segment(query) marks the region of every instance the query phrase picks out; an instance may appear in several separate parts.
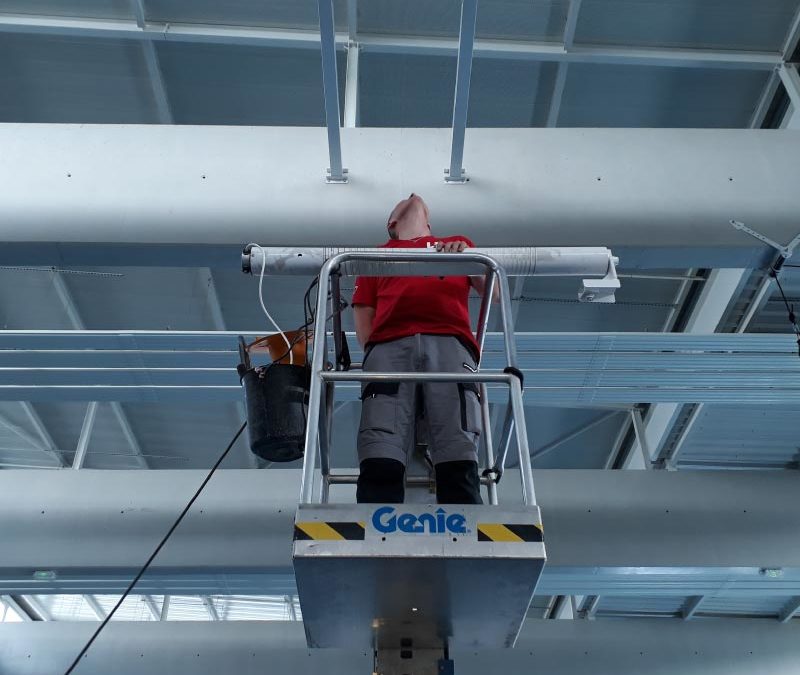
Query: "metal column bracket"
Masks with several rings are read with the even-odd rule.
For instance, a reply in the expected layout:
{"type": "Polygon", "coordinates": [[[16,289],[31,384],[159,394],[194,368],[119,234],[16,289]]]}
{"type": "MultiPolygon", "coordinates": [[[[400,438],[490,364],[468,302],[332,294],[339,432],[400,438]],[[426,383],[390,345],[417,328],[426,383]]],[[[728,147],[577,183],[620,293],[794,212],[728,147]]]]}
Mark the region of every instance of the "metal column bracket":
{"type": "Polygon", "coordinates": [[[607,275],[600,279],[583,279],[581,285],[578,296],[580,302],[615,303],[615,291],[620,288],[620,283],[616,271],[616,266],[620,260],[616,257],[609,255],[609,263],[607,275]]]}

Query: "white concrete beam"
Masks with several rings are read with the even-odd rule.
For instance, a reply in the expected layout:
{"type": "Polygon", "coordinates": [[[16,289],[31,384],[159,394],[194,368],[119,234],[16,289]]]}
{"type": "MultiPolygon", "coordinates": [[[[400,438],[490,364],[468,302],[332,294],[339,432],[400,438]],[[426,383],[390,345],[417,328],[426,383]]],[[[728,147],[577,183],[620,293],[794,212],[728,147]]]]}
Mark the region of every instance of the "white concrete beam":
{"type": "Polygon", "coordinates": [[[38,243],[149,244],[236,245],[256,239],[272,245],[362,245],[385,217],[386,207],[413,190],[426,197],[436,231],[456,231],[491,245],[523,245],[661,247],[734,247],[752,251],[755,242],[729,225],[729,219],[759,223],[759,230],[775,241],[790,241],[796,234],[800,195],[793,180],[800,135],[787,131],[644,129],[472,129],[464,158],[474,179],[460,191],[441,181],[450,143],[448,129],[342,129],[351,170],[369,178],[332,191],[314,168],[326,163],[326,129],[312,128],[62,125],[0,124],[0,184],[5,186],[0,208],[0,241],[38,243]],[[163,154],[141,153],[143,147],[164,148],[163,154]],[[764,162],[741,162],[744,156],[764,157],[764,162]]]}
{"type": "MultiPolygon", "coordinates": [[[[537,492],[545,526],[548,563],[545,574],[564,575],[568,567],[588,569],[594,588],[585,579],[581,588],[553,588],[554,580],[548,581],[550,594],[595,593],[609,588],[597,568],[616,568],[615,583],[624,583],[629,567],[640,585],[648,568],[705,568],[707,576],[720,568],[751,567],[750,584],[769,585],[773,581],[759,576],[758,568],[800,568],[800,513],[796,508],[796,477],[793,472],[704,472],[538,470],[537,492]]],[[[0,593],[21,593],[34,586],[41,592],[72,588],[95,593],[115,592],[158,538],[205,476],[203,471],[85,471],[0,471],[0,513],[4,513],[4,536],[13,543],[0,560],[0,593]],[[46,583],[18,570],[55,570],[54,580],[46,583]],[[95,584],[91,591],[70,580],[82,574],[91,575],[74,582],[95,584]]],[[[195,593],[214,595],[219,588],[233,588],[233,578],[257,570],[291,572],[291,532],[299,491],[299,470],[284,469],[271,471],[221,470],[208,485],[197,506],[158,557],[143,584],[166,584],[161,592],[145,585],[140,593],[186,592],[192,571],[202,570],[209,587],[195,593]],[[225,546],[218,546],[221,532],[225,533],[225,546]]],[[[500,484],[500,504],[520,500],[513,471],[500,484]]],[[[730,577],[722,572],[722,586],[711,585],[687,595],[706,594],[719,587],[733,593],[730,577]]],[[[798,594],[789,575],[769,593],[798,594]]],[[[347,499],[346,491],[334,493],[334,498],[347,499]]]]}
{"type": "MultiPolygon", "coordinates": [[[[512,673],[543,672],[552,675],[571,675],[590,671],[596,675],[640,675],[651,671],[699,675],[719,672],[728,675],[751,675],[755,672],[767,672],[771,675],[795,675],[800,657],[800,626],[782,626],[764,621],[740,619],[697,622],[636,620],[620,621],[571,621],[529,620],[524,625],[515,649],[451,652],[458,675],[484,675],[489,672],[512,673]]],[[[111,622],[80,665],[80,675],[107,675],[112,669],[115,675],[156,675],[236,673],[240,675],[294,675],[299,672],[324,672],[330,675],[349,675],[372,672],[373,653],[342,649],[308,650],[300,622],[246,622],[172,622],[163,625],[152,622],[111,622]]],[[[0,641],[0,671],[21,675],[61,672],[75,655],[76,646],[88,640],[95,625],[82,622],[61,622],[53,624],[12,624],[3,628],[8,639],[0,641]]]]}

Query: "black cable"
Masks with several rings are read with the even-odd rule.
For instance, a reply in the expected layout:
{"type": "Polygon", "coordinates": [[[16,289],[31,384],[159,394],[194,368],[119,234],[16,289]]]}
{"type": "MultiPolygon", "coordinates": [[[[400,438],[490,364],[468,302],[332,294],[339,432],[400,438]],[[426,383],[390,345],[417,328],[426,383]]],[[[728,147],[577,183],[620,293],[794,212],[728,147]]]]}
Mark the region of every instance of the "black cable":
{"type": "Polygon", "coordinates": [[[779,279],[778,271],[774,268],[772,268],[769,273],[775,280],[788,313],[788,317],[797,339],[798,349],[798,356],[800,356],[800,326],[798,326],[797,319],[794,310],[794,305],[790,304],[785,294],[779,279]]]}
{"type": "Polygon", "coordinates": [[[119,600],[87,642],[63,675],[70,675],[96,639],[148,568],[187,513],[240,436],[247,425],[246,420],[241,426],[222,454],[209,472],[205,479],[161,541],[129,585],[119,600]]]}

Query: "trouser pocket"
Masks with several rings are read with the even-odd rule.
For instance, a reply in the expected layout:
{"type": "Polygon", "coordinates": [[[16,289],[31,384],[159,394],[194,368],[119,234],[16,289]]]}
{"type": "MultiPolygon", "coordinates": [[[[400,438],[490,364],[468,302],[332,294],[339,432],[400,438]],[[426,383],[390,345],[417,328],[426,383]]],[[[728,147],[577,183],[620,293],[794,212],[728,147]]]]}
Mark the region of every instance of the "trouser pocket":
{"type": "Polygon", "coordinates": [[[481,411],[480,390],[477,383],[458,383],[461,420],[461,426],[462,430],[479,435],[482,427],[481,422],[481,411]]]}
{"type": "Polygon", "coordinates": [[[362,413],[359,431],[381,431],[389,433],[396,433],[399,383],[371,382],[363,386],[361,395],[362,407],[362,413]]]}

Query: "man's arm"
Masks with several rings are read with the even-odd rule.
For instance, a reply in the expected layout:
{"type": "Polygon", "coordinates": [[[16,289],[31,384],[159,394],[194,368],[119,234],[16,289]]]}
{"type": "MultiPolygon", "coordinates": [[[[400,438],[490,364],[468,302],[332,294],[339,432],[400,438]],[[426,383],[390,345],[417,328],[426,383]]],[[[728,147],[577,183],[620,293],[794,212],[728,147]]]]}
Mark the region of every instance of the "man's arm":
{"type": "MultiPolygon", "coordinates": [[[[468,245],[468,242],[461,240],[446,242],[437,242],[436,247],[437,251],[446,253],[451,252],[458,253],[463,252],[468,245]]],[[[477,292],[481,297],[484,295],[486,283],[484,276],[469,276],[470,284],[477,292]]],[[[492,299],[493,302],[498,302],[500,297],[499,292],[499,284],[495,283],[493,290],[492,299]]]]}
{"type": "Polygon", "coordinates": [[[376,311],[374,307],[366,305],[356,305],[353,307],[354,315],[355,329],[358,342],[364,348],[370,337],[372,330],[372,326],[376,311]]]}
{"type": "MultiPolygon", "coordinates": [[[[486,285],[486,280],[484,276],[470,276],[469,278],[471,286],[476,290],[479,296],[483,297],[486,285]]],[[[493,288],[492,298],[492,302],[499,302],[500,295],[499,283],[496,281],[493,288]]]]}

